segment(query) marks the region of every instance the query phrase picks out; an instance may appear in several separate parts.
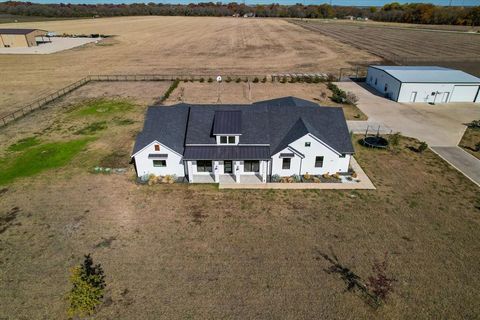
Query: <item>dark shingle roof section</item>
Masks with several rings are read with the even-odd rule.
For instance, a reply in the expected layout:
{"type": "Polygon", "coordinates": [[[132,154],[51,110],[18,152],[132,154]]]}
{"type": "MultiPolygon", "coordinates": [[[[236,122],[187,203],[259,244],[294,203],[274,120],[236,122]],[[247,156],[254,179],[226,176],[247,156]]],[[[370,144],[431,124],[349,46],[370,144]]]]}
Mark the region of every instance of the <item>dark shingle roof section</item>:
{"type": "Polygon", "coordinates": [[[37,30],[46,32],[45,30],[35,29],[13,29],[15,28],[7,29],[9,28],[1,29],[0,27],[0,34],[12,34],[21,35],[25,35],[37,30]]]}
{"type": "Polygon", "coordinates": [[[242,124],[242,112],[239,110],[231,110],[226,111],[222,110],[219,110],[214,112],[213,133],[214,135],[229,134],[237,135],[243,133],[241,132],[242,124]]]}
{"type": "Polygon", "coordinates": [[[189,111],[190,107],[187,105],[179,105],[167,107],[165,106],[154,106],[147,109],[143,131],[138,134],[133,151],[133,155],[139,151],[154,141],[157,141],[180,154],[183,154],[184,148],[184,143],[189,111]]]}
{"type": "Polygon", "coordinates": [[[134,154],[155,140],[172,149],[190,159],[209,159],[213,157],[220,159],[234,160],[243,159],[266,159],[264,153],[267,149],[270,157],[286,148],[289,144],[307,134],[311,134],[339,153],[354,153],[349,132],[342,109],[337,107],[322,107],[312,102],[292,97],[288,97],[246,105],[195,105],[181,104],[174,106],[164,106],[150,107],[147,112],[144,129],[138,136],[133,153],[134,154]],[[240,146],[217,146],[214,132],[225,132],[214,126],[218,115],[223,119],[228,119],[221,125],[227,127],[226,123],[235,123],[235,129],[241,128],[240,146]]]}
{"type": "Polygon", "coordinates": [[[270,148],[266,146],[189,146],[185,147],[184,160],[194,160],[198,159],[207,160],[266,160],[270,158],[270,148]]]}

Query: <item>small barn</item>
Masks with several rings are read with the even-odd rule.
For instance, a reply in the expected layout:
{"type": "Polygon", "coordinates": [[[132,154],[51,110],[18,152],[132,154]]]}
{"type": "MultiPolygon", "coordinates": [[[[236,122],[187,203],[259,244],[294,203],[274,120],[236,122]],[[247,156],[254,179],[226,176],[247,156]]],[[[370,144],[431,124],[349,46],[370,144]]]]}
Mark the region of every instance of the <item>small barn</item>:
{"type": "Polygon", "coordinates": [[[37,46],[37,42],[45,42],[43,38],[47,36],[47,31],[38,29],[0,29],[0,47],[26,47],[37,46]]]}
{"type": "Polygon", "coordinates": [[[480,79],[463,71],[434,66],[376,66],[369,66],[366,80],[367,84],[387,98],[398,102],[415,103],[438,103],[461,102],[480,102],[480,79]]]}

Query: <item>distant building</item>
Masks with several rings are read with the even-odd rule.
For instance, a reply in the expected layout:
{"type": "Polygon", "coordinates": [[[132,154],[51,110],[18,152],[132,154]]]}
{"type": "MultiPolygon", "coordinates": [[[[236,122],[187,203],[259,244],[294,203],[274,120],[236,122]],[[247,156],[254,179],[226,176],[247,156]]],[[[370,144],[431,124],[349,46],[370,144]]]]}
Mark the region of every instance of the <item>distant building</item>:
{"type": "Polygon", "coordinates": [[[369,66],[366,81],[368,85],[372,87],[389,99],[399,102],[445,103],[452,102],[480,102],[480,79],[463,71],[434,66],[369,66]]]}
{"type": "Polygon", "coordinates": [[[37,41],[44,42],[43,37],[47,36],[47,31],[38,29],[0,29],[0,47],[29,47],[37,45],[37,41]]]}

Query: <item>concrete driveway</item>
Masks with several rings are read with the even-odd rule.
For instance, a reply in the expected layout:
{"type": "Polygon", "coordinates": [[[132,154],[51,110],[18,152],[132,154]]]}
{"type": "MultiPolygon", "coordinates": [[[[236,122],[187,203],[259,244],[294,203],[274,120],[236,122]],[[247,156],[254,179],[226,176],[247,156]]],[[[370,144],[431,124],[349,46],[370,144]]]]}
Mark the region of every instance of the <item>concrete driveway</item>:
{"type": "Polygon", "coordinates": [[[381,128],[390,129],[394,132],[401,132],[403,135],[413,137],[425,142],[444,159],[480,186],[480,161],[457,146],[461,139],[466,128],[464,124],[473,120],[480,119],[480,103],[456,103],[431,105],[427,104],[413,104],[399,103],[386,99],[373,90],[364,83],[348,82],[336,83],[341,89],[355,93],[359,99],[357,105],[369,118],[368,122],[355,124],[349,121],[349,127],[356,132],[367,125],[372,124],[381,128]]]}
{"type": "Polygon", "coordinates": [[[476,119],[480,119],[480,104],[468,103],[462,103],[440,104],[433,105],[425,104],[411,104],[399,103],[389,100],[378,95],[363,83],[349,82],[336,83],[341,88],[346,91],[350,91],[356,94],[359,99],[358,106],[369,118],[368,122],[379,124],[391,129],[395,132],[400,132],[404,135],[413,137],[426,142],[430,145],[441,146],[456,146],[461,139],[466,128],[464,124],[476,119]]]}

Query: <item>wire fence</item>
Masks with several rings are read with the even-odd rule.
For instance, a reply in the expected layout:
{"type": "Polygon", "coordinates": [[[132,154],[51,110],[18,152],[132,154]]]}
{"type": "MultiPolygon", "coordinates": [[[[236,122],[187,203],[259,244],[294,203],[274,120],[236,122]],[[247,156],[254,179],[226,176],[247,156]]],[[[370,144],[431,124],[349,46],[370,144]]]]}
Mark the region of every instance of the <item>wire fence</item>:
{"type": "MultiPolygon", "coordinates": [[[[200,74],[194,75],[188,74],[173,74],[167,75],[149,74],[117,75],[90,75],[85,77],[54,92],[35,100],[20,108],[0,118],[0,127],[5,126],[9,123],[23,117],[32,112],[39,109],[75,90],[91,82],[116,81],[172,81],[176,80],[185,81],[206,81],[211,82],[216,81],[218,75],[208,74],[200,74]]],[[[239,82],[254,82],[302,80],[325,79],[328,75],[324,73],[280,73],[282,74],[260,75],[239,74],[223,76],[222,80],[228,82],[232,81],[239,82]]]]}

